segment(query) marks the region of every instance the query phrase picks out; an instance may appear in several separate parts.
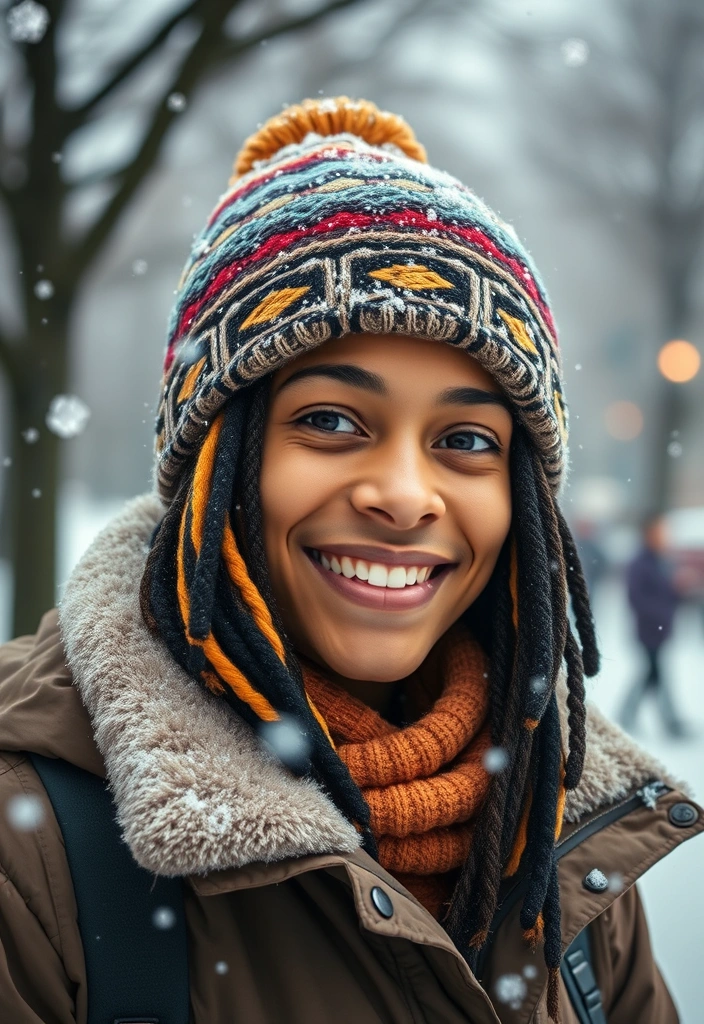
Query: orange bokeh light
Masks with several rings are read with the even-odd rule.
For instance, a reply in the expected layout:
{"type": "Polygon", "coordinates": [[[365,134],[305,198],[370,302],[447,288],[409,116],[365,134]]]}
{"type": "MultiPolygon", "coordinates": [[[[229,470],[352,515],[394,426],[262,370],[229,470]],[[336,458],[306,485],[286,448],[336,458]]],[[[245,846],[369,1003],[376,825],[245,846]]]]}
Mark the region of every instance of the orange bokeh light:
{"type": "Polygon", "coordinates": [[[608,433],[614,438],[621,441],[630,441],[639,436],[643,429],[644,419],[642,411],[635,403],[625,400],[620,400],[612,403],[607,407],[604,413],[605,422],[608,433]]]}
{"type": "Polygon", "coordinates": [[[660,372],[667,380],[677,383],[689,382],[698,373],[701,363],[701,357],[695,346],[686,340],[674,339],[663,345],[658,354],[658,368],[660,372]]]}

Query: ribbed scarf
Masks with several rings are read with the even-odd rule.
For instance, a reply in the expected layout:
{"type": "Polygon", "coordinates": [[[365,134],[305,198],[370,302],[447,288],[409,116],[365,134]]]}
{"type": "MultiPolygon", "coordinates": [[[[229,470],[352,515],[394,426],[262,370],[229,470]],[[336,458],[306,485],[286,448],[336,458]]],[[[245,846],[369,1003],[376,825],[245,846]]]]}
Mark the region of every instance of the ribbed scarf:
{"type": "Polygon", "coordinates": [[[338,752],[371,809],[371,829],[377,841],[380,864],[406,886],[434,916],[441,917],[471,844],[475,817],[488,791],[490,777],[482,760],[490,744],[487,716],[488,706],[487,665],[484,653],[465,627],[456,624],[436,646],[432,662],[438,669],[422,672],[407,686],[406,703],[421,712],[412,724],[397,727],[325,676],[321,668],[305,659],[303,669],[306,691],[325,720],[338,752]]]}

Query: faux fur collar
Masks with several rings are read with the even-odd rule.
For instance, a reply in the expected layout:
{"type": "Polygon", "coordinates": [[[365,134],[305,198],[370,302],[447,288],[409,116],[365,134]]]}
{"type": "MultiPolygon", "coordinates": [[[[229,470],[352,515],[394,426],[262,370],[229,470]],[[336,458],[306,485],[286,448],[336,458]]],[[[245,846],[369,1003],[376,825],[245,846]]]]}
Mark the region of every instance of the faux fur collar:
{"type": "MultiPolygon", "coordinates": [[[[139,612],[139,588],[151,534],[164,512],[158,497],[147,495],[133,500],[95,540],[68,581],[60,610],[62,636],[73,678],[90,716],[115,801],[123,835],[139,864],[156,873],[170,875],[202,874],[214,870],[330,852],[351,852],[359,846],[357,833],[314,782],[294,777],[262,747],[253,730],[220,700],[203,690],[177,665],[163,644],[148,631],[139,612]]],[[[661,767],[592,707],[588,719],[588,753],[581,787],[569,794],[565,817],[571,822],[622,797],[647,780],[662,775],[661,767]]]]}

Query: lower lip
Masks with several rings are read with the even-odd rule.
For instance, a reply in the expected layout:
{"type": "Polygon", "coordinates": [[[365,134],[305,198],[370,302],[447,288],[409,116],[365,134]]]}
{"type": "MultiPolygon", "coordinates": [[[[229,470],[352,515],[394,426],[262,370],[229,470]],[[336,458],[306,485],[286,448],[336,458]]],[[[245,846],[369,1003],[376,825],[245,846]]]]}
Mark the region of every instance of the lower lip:
{"type": "Polygon", "coordinates": [[[375,587],[354,577],[348,578],[324,567],[306,552],[309,561],[330,587],[337,591],[354,603],[366,607],[391,611],[400,611],[418,607],[428,603],[449,574],[450,565],[436,576],[423,582],[399,588],[375,587]]]}

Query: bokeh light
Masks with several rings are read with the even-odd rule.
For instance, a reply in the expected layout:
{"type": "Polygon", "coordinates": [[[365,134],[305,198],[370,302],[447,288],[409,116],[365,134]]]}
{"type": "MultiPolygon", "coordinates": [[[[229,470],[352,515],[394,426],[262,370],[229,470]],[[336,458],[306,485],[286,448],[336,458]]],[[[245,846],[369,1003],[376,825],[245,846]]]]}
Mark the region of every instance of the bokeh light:
{"type": "Polygon", "coordinates": [[[609,404],[604,413],[604,419],[607,431],[615,439],[621,441],[632,441],[641,434],[644,424],[644,418],[640,407],[630,400],[619,400],[609,404]]]}
{"type": "Polygon", "coordinates": [[[701,364],[701,357],[695,346],[690,342],[680,339],[673,339],[662,346],[658,354],[658,368],[660,372],[667,380],[677,383],[684,383],[690,381],[697,373],[701,364]]]}

